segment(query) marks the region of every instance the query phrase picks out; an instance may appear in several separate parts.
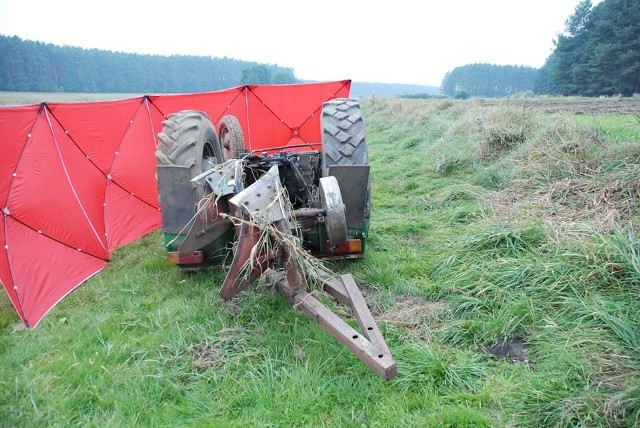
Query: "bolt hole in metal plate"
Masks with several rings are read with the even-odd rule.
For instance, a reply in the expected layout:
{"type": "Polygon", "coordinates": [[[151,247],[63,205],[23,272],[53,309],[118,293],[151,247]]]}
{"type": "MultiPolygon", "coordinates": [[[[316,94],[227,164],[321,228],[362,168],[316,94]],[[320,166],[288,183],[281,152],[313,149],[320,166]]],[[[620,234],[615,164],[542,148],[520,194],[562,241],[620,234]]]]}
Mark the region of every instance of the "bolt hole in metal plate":
{"type": "Polygon", "coordinates": [[[326,212],[325,225],[328,237],[331,247],[337,247],[347,241],[347,233],[345,209],[338,183],[335,177],[330,176],[320,178],[320,196],[322,207],[326,212]]]}

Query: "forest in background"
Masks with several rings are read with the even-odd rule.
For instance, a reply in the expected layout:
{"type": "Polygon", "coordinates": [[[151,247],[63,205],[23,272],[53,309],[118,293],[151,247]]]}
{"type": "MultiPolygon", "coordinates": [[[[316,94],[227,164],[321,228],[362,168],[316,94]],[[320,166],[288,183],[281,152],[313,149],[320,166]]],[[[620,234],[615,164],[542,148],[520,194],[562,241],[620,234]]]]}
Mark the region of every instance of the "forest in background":
{"type": "Polygon", "coordinates": [[[557,37],[555,51],[550,55],[538,75],[535,87],[535,93],[560,95],[605,96],[617,95],[630,96],[640,92],[640,5],[640,0],[608,0],[600,2],[594,7],[591,0],[583,0],[578,5],[573,15],[567,19],[565,32],[557,37]]]}
{"type": "Polygon", "coordinates": [[[457,67],[445,75],[440,90],[446,95],[457,98],[480,97],[501,97],[519,95],[524,96],[538,94],[570,96],[631,96],[640,92],[640,0],[604,0],[594,7],[591,0],[582,0],[577,6],[573,14],[566,20],[564,32],[558,34],[554,50],[541,69],[508,65],[474,64],[457,67]]]}
{"type": "Polygon", "coordinates": [[[0,91],[68,92],[111,93],[154,93],[199,92],[225,89],[247,83],[293,83],[297,81],[291,68],[262,64],[228,58],[216,58],[200,56],[180,56],[142,55],[66,46],[61,46],[0,35],[0,91]]]}
{"type": "MultiPolygon", "coordinates": [[[[237,60],[230,58],[216,58],[197,56],[171,56],[131,54],[48,44],[0,35],[0,91],[15,92],[126,93],[130,94],[206,92],[225,89],[244,84],[283,84],[303,82],[295,77],[293,69],[284,67],[237,60]]],[[[353,97],[391,97],[417,93],[431,95],[439,95],[439,87],[432,86],[386,83],[353,82],[351,93],[353,97]]]]}
{"type": "Polygon", "coordinates": [[[448,96],[463,99],[473,96],[492,97],[506,97],[518,94],[532,93],[533,88],[538,69],[530,67],[516,66],[504,66],[489,64],[472,64],[456,68],[445,75],[441,88],[442,93],[448,96]]]}

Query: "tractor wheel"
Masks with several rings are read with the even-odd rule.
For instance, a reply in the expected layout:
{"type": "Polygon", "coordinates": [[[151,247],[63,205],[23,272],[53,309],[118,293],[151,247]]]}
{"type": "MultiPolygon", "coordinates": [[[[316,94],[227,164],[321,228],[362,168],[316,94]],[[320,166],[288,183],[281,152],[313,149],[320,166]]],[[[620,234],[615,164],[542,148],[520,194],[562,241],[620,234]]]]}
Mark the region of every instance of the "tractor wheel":
{"type": "Polygon", "coordinates": [[[244,144],[244,140],[240,123],[236,117],[231,115],[224,115],[220,121],[218,128],[218,135],[220,143],[222,149],[223,161],[235,158],[240,154],[246,151],[244,144]]]}
{"type": "Polygon", "coordinates": [[[368,165],[368,151],[365,136],[364,124],[359,104],[355,101],[350,99],[336,99],[323,104],[321,125],[323,134],[322,163],[322,176],[328,176],[328,168],[333,165],[368,165]]]}
{"type": "MultiPolygon", "coordinates": [[[[367,144],[365,138],[365,131],[360,106],[354,99],[336,99],[323,104],[321,126],[323,134],[322,141],[322,177],[329,177],[329,169],[332,165],[347,166],[365,166],[369,165],[367,144]]],[[[364,198],[364,219],[368,219],[371,204],[370,195],[370,185],[368,181],[364,198]]],[[[352,215],[347,215],[347,223],[349,227],[356,227],[362,220],[356,214],[356,220],[352,215]]],[[[342,189],[342,197],[346,202],[354,200],[349,196],[354,190],[347,187],[342,189]]],[[[347,213],[353,213],[353,206],[347,206],[347,213]]]]}
{"type": "MultiPolygon", "coordinates": [[[[158,135],[159,142],[156,157],[159,165],[171,165],[186,166],[190,168],[190,174],[192,178],[202,173],[221,161],[222,157],[222,151],[210,119],[204,112],[186,110],[176,113],[170,114],[163,124],[163,129],[158,135]]],[[[194,198],[196,203],[205,195],[205,188],[196,185],[194,198]]]]}

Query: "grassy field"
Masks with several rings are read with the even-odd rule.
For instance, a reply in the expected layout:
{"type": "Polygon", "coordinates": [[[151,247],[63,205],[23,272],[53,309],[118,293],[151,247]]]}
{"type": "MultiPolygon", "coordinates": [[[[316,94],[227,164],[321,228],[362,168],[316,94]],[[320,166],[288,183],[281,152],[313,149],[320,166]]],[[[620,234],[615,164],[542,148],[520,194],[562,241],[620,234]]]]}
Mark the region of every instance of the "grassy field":
{"type": "Polygon", "coordinates": [[[98,101],[124,99],[140,96],[142,94],[131,94],[121,93],[107,94],[85,93],[70,93],[54,92],[50,93],[44,92],[12,92],[0,91],[0,105],[28,105],[39,104],[43,102],[75,102],[98,101]]]}
{"type": "Polygon", "coordinates": [[[398,363],[399,377],[385,383],[308,318],[276,294],[256,286],[226,304],[216,295],[225,273],[217,271],[186,275],[166,264],[160,234],[156,232],[113,254],[112,264],[56,306],[35,330],[24,330],[5,295],[0,298],[0,426],[128,426],[535,427],[631,427],[640,424],[640,121],[638,114],[546,112],[520,101],[488,102],[482,101],[368,99],[362,102],[372,166],[372,217],[368,255],[364,261],[330,264],[333,271],[354,273],[398,363]]]}

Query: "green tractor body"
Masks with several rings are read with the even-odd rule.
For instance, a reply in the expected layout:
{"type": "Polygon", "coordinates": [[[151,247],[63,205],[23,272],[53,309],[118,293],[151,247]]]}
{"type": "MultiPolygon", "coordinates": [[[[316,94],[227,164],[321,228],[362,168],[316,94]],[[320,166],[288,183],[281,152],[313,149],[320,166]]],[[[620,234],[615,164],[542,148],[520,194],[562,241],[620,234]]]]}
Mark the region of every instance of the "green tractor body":
{"type": "MultiPolygon", "coordinates": [[[[315,257],[339,259],[362,258],[366,251],[370,208],[368,155],[359,105],[353,100],[339,99],[324,104],[322,111],[322,150],[303,150],[289,151],[250,153],[244,149],[241,128],[234,116],[224,116],[216,133],[210,120],[203,112],[185,111],[170,115],[160,135],[157,172],[162,213],[163,231],[170,261],[188,269],[224,264],[231,254],[236,237],[230,223],[222,234],[219,227],[214,239],[201,240],[197,248],[182,246],[189,234],[201,237],[213,226],[205,221],[199,226],[196,221],[204,199],[215,190],[205,179],[194,179],[230,160],[237,159],[240,166],[235,192],[250,186],[275,164],[278,168],[280,180],[286,196],[294,233],[307,251],[315,257]],[[335,177],[342,206],[324,206],[319,182],[322,177],[335,177]]],[[[224,205],[227,199],[225,194],[221,201],[224,205]]]]}

